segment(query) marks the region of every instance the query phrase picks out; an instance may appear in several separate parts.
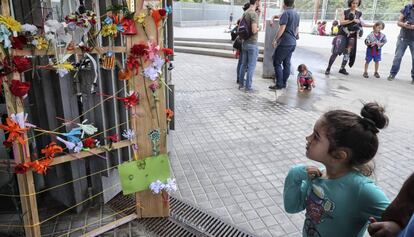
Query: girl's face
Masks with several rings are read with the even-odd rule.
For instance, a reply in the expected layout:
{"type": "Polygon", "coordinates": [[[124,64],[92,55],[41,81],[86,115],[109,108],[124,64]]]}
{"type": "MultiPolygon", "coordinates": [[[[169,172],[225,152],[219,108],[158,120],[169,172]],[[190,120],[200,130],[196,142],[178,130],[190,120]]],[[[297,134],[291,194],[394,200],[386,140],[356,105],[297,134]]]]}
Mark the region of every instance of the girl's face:
{"type": "Polygon", "coordinates": [[[320,162],[324,164],[325,164],[333,157],[328,153],[329,147],[329,141],[326,134],[326,130],[323,125],[324,121],[323,115],[316,123],[314,126],[314,129],[312,134],[306,137],[307,144],[306,145],[306,155],[309,159],[320,162]]]}
{"type": "Polygon", "coordinates": [[[359,4],[359,0],[354,0],[351,4],[351,8],[352,10],[356,10],[357,9],[359,4]]]}
{"type": "Polygon", "coordinates": [[[382,26],[380,25],[374,27],[374,31],[378,33],[379,32],[382,30],[382,26]]]}

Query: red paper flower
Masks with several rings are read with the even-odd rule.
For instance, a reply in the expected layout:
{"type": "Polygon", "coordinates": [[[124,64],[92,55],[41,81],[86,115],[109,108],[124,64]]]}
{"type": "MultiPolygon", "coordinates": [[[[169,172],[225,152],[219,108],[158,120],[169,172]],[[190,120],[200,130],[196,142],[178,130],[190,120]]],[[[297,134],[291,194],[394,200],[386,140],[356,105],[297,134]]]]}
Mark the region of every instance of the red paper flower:
{"type": "Polygon", "coordinates": [[[149,85],[150,90],[154,93],[155,93],[155,92],[159,87],[158,83],[156,81],[152,83],[149,85]]]}
{"type": "Polygon", "coordinates": [[[163,53],[164,51],[165,56],[168,56],[173,54],[173,50],[169,48],[162,48],[163,53]]]}
{"type": "Polygon", "coordinates": [[[138,96],[137,96],[136,92],[133,92],[130,96],[123,98],[122,97],[118,99],[124,102],[124,106],[127,108],[130,108],[137,105],[139,102],[138,96]]]}
{"type": "Polygon", "coordinates": [[[12,80],[11,83],[10,90],[13,95],[17,97],[24,97],[28,92],[30,88],[30,82],[22,82],[18,80],[12,80]]]}
{"type": "Polygon", "coordinates": [[[159,9],[158,12],[159,10],[159,14],[161,17],[165,17],[167,13],[165,9],[159,9]]]}
{"type": "Polygon", "coordinates": [[[12,46],[13,49],[17,49],[22,50],[24,46],[25,45],[27,44],[27,40],[26,37],[21,35],[21,36],[16,37],[12,37],[12,44],[11,42],[12,46]]]}
{"type": "Polygon", "coordinates": [[[53,158],[54,158],[55,154],[63,152],[63,148],[59,146],[54,142],[52,142],[40,151],[42,152],[40,153],[44,154],[44,155],[46,159],[53,158]]]}
{"type": "Polygon", "coordinates": [[[29,69],[31,65],[31,63],[29,59],[22,56],[14,56],[13,58],[13,62],[15,66],[15,70],[21,73],[29,69]]]}
{"type": "Polygon", "coordinates": [[[136,57],[141,57],[147,55],[147,51],[148,47],[146,44],[134,44],[130,50],[130,53],[136,57]]]}
{"type": "Polygon", "coordinates": [[[127,67],[130,71],[134,71],[135,69],[135,75],[138,75],[139,71],[140,64],[139,64],[138,60],[134,57],[130,55],[130,57],[129,55],[126,62],[127,66],[127,67]]]}
{"type": "Polygon", "coordinates": [[[93,148],[95,147],[96,139],[90,137],[83,140],[83,146],[86,148],[93,148]]]}
{"type": "Polygon", "coordinates": [[[23,164],[18,164],[17,167],[16,165],[14,170],[16,174],[23,174],[27,172],[29,168],[28,164],[26,163],[21,163],[23,164]]]}
{"type": "Polygon", "coordinates": [[[119,137],[118,134],[113,134],[115,135],[108,136],[107,138],[110,142],[114,143],[119,141],[119,137]]]}

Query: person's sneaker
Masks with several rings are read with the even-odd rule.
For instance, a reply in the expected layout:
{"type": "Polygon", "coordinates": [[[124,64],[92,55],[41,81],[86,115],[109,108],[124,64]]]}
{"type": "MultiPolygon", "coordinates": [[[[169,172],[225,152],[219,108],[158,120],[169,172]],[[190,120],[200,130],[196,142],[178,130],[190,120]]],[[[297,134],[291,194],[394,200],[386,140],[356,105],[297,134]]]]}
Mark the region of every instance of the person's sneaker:
{"type": "Polygon", "coordinates": [[[330,73],[330,69],[328,67],[325,71],[325,75],[329,75],[330,73]]]}
{"type": "Polygon", "coordinates": [[[256,90],[251,88],[249,89],[246,88],[245,91],[247,93],[255,93],[258,91],[256,90]]]}
{"type": "Polygon", "coordinates": [[[350,75],[349,74],[346,70],[347,69],[343,68],[339,70],[339,73],[346,75],[350,75]]]}
{"type": "Polygon", "coordinates": [[[277,86],[275,85],[267,87],[272,90],[276,90],[277,88],[277,86]]]}
{"type": "MultiPolygon", "coordinates": [[[[368,73],[366,72],[364,72],[363,75],[364,78],[369,78],[368,73]]],[[[374,75],[375,75],[375,74],[374,73],[374,75]]]]}
{"type": "Polygon", "coordinates": [[[374,75],[374,77],[379,78],[380,78],[380,76],[378,72],[375,72],[374,75]]]}
{"type": "Polygon", "coordinates": [[[393,81],[395,78],[395,76],[391,74],[390,74],[387,79],[390,81],[393,81]]]}
{"type": "Polygon", "coordinates": [[[239,87],[237,88],[242,89],[245,87],[243,85],[239,84],[239,87]]]}

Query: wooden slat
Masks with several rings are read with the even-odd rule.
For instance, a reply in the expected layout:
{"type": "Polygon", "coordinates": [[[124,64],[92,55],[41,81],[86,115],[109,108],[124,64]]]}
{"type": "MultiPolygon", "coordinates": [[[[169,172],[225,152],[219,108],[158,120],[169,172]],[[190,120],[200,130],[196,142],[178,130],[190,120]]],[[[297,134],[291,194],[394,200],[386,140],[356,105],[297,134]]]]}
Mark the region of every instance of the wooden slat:
{"type": "MultiPolygon", "coordinates": [[[[145,78],[140,74],[132,79],[130,85],[136,85],[136,88],[129,88],[139,93],[141,97],[140,104],[133,109],[137,115],[131,117],[132,123],[136,123],[132,126],[136,129],[137,138],[136,142],[139,148],[138,159],[142,159],[147,157],[152,156],[152,145],[148,133],[154,129],[159,129],[161,133],[161,139],[159,143],[160,153],[166,153],[166,136],[167,126],[165,112],[166,105],[165,88],[160,82],[161,88],[156,93],[159,100],[155,103],[151,92],[148,88],[151,82],[149,79],[145,78]]],[[[161,195],[154,195],[150,190],[136,193],[137,211],[138,218],[151,217],[165,217],[169,216],[169,203],[164,201],[161,195]]],[[[139,33],[136,36],[127,36],[127,53],[133,44],[141,42],[147,42],[148,40],[143,32],[142,26],[138,24],[136,26],[139,33]]],[[[156,43],[157,37],[157,30],[154,21],[147,15],[146,24],[146,31],[151,41],[156,43]]],[[[135,3],[136,14],[147,10],[143,8],[143,0],[136,0],[135,3]]],[[[163,46],[162,26],[159,32],[159,45],[163,46]]],[[[141,67],[148,67],[150,61],[141,67]]]]}
{"type": "MultiPolygon", "coordinates": [[[[100,154],[105,152],[109,149],[109,145],[105,146],[104,146],[97,148],[92,149],[89,151],[84,151],[67,155],[55,157],[51,165],[52,166],[63,163],[80,159],[92,156],[96,154],[100,154]]],[[[114,150],[130,146],[131,142],[129,140],[125,140],[120,142],[114,143],[112,145],[112,149],[114,150]]]]}
{"type": "MultiPolygon", "coordinates": [[[[36,50],[26,49],[20,50],[16,49],[13,51],[13,55],[18,56],[25,56],[29,55],[38,56],[50,55],[54,55],[55,52],[52,50],[48,50],[46,53],[46,50],[36,50]]],[[[113,46],[111,50],[112,52],[117,53],[125,53],[127,52],[125,47],[117,46],[113,46]]],[[[102,47],[100,48],[96,48],[90,53],[95,54],[103,54],[101,53],[106,52],[110,49],[107,47],[102,47]]],[[[81,49],[77,48],[73,51],[69,51],[66,53],[71,54],[77,53],[75,54],[80,54],[82,53],[81,49]]],[[[62,51],[64,50],[63,48],[62,51]]]]}
{"type": "Polygon", "coordinates": [[[136,219],[137,217],[138,216],[134,213],[115,221],[114,221],[94,230],[84,234],[79,237],[94,237],[104,233],[117,227],[127,223],[136,219]]]}

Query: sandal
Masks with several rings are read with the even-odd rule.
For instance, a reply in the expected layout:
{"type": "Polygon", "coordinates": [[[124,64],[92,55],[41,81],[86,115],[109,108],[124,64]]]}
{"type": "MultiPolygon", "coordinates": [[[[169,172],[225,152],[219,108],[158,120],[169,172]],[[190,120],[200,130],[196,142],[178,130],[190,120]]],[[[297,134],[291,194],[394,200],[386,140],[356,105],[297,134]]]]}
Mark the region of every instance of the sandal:
{"type": "Polygon", "coordinates": [[[368,73],[366,72],[364,72],[363,75],[364,78],[369,78],[368,73]]]}

